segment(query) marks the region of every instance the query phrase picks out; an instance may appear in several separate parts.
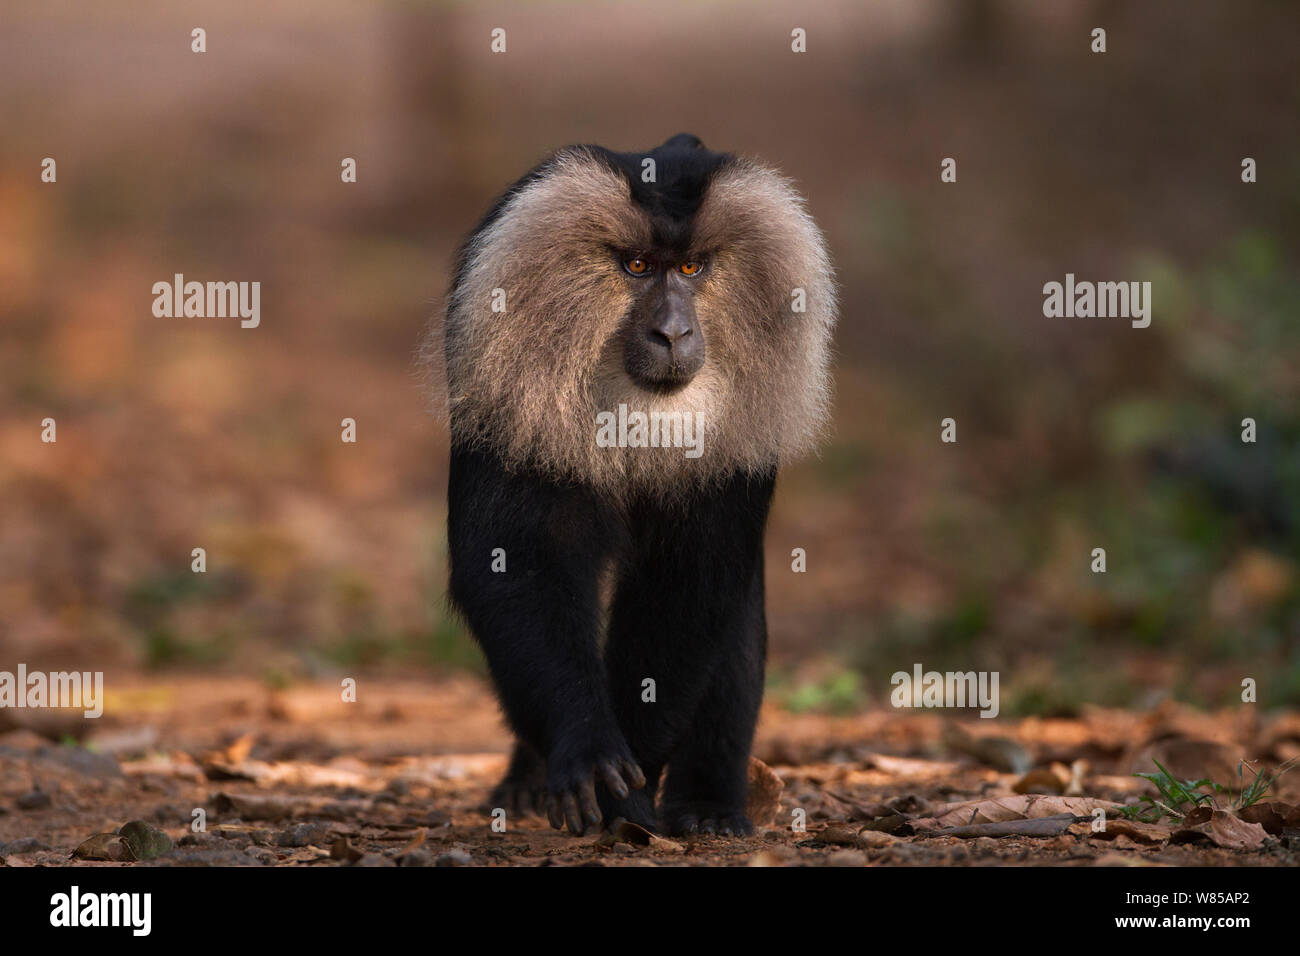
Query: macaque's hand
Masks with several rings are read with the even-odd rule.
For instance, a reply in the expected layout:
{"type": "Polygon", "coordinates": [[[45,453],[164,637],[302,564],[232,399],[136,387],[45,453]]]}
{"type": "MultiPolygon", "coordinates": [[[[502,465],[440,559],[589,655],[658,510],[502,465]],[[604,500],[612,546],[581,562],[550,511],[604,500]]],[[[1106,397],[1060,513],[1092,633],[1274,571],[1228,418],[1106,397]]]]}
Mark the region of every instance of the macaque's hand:
{"type": "Polygon", "coordinates": [[[646,784],[644,774],[623,741],[589,748],[583,755],[564,754],[559,748],[549,755],[547,761],[547,813],[552,828],[561,829],[566,825],[573,835],[583,835],[589,827],[600,825],[602,817],[596,795],[596,785],[601,782],[617,799],[625,798],[632,789],[639,789],[646,784]]]}

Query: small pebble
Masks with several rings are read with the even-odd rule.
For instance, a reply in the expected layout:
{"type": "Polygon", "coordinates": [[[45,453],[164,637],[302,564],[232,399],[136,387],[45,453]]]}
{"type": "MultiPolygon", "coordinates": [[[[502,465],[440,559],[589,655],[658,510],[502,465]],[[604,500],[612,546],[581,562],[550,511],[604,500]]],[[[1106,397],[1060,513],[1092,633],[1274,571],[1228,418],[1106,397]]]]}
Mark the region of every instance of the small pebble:
{"type": "Polygon", "coordinates": [[[435,865],[435,860],[431,853],[421,849],[416,849],[406,853],[399,857],[397,862],[400,867],[430,867],[435,865]]]}
{"type": "Polygon", "coordinates": [[[19,854],[51,850],[50,846],[37,838],[26,837],[4,844],[0,844],[0,856],[19,854]]]}
{"type": "Polygon", "coordinates": [[[843,849],[831,853],[827,859],[827,863],[832,866],[849,867],[858,867],[865,866],[867,862],[866,854],[859,850],[843,849]]]}
{"type": "Polygon", "coordinates": [[[15,802],[16,807],[21,810],[34,810],[45,809],[51,806],[51,798],[48,792],[37,790],[21,795],[15,802]]]}
{"type": "Polygon", "coordinates": [[[283,847],[303,847],[316,844],[324,844],[328,839],[328,830],[324,825],[317,823],[298,823],[285,828],[274,835],[273,840],[275,845],[283,847]]]}

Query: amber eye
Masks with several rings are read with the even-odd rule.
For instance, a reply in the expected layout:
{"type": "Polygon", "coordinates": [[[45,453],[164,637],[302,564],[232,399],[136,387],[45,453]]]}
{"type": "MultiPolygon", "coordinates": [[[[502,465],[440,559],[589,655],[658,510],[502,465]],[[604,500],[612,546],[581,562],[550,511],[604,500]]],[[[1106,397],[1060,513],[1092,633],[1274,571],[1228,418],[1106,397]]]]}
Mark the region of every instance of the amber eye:
{"type": "Polygon", "coordinates": [[[635,257],[624,261],[623,266],[628,273],[635,276],[642,276],[649,272],[651,267],[648,261],[643,258],[635,257]]]}
{"type": "Polygon", "coordinates": [[[702,267],[701,263],[693,261],[679,265],[679,271],[684,275],[689,276],[693,276],[699,273],[702,267]]]}

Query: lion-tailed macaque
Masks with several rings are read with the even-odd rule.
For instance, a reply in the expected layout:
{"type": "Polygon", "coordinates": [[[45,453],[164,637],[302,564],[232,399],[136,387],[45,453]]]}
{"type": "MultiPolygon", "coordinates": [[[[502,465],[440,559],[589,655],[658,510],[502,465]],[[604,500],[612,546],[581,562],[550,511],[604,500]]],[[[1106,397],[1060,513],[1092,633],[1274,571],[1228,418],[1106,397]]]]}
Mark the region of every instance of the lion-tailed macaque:
{"type": "Polygon", "coordinates": [[[647,152],[622,153],[595,146],[565,147],[526,174],[498,200],[461,249],[444,321],[429,345],[445,362],[451,442],[449,489],[450,597],[481,645],[517,745],[493,804],[516,811],[545,810],[552,824],[577,834],[618,817],[667,833],[748,834],[747,765],[763,689],[766,642],[763,536],[778,465],[812,449],[828,413],[830,339],[836,311],[833,274],[822,237],[790,182],[763,165],[711,150],[684,133],[647,152]]]}

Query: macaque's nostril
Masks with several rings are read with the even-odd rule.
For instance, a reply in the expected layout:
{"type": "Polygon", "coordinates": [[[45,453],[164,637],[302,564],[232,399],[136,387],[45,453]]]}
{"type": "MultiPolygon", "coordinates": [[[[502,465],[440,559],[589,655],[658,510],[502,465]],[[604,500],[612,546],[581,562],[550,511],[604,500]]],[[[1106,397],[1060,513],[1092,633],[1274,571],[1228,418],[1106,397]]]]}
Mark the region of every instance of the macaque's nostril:
{"type": "Polygon", "coordinates": [[[651,330],[651,339],[658,345],[665,348],[671,349],[683,339],[691,335],[693,331],[688,327],[682,330],[668,329],[657,329],[651,330]]]}
{"type": "Polygon", "coordinates": [[[668,317],[666,321],[654,326],[649,330],[651,340],[657,345],[671,349],[683,339],[691,335],[693,331],[692,323],[685,316],[676,315],[668,317]]]}

